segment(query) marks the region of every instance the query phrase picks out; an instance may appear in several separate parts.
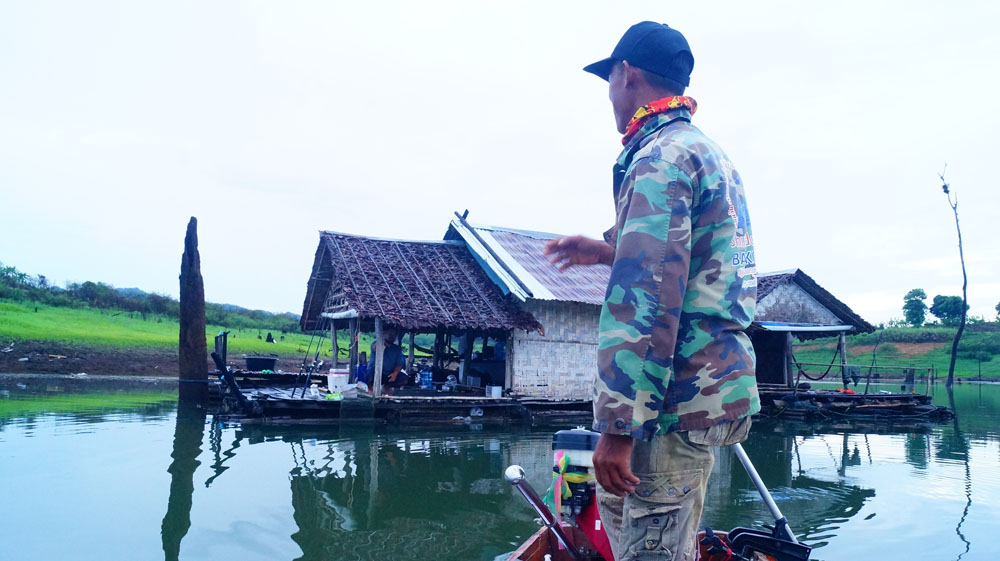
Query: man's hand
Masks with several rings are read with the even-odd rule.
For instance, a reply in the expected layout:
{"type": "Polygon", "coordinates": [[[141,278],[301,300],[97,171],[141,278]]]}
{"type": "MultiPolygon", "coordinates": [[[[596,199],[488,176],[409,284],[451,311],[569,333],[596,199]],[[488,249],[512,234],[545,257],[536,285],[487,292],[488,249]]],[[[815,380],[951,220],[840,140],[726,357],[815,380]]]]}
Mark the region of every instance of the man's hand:
{"type": "Polygon", "coordinates": [[[630,462],[633,445],[632,436],[603,433],[600,437],[594,452],[593,459],[595,473],[598,483],[607,491],[620,497],[632,492],[640,481],[630,470],[630,462]]]}
{"type": "Polygon", "coordinates": [[[558,266],[559,270],[563,271],[574,265],[586,265],[605,264],[609,265],[613,264],[614,254],[612,247],[606,242],[577,235],[553,239],[546,243],[543,253],[549,256],[552,263],[558,266]]]}

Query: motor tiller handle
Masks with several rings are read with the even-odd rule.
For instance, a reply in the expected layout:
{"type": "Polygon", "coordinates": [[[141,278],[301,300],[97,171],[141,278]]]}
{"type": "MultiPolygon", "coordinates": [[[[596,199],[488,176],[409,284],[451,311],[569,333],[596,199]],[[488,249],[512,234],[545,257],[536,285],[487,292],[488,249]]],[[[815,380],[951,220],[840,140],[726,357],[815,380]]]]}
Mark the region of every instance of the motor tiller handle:
{"type": "Polygon", "coordinates": [[[541,518],[545,526],[551,531],[562,546],[575,561],[583,561],[582,557],[570,542],[560,526],[558,518],[551,513],[525,478],[525,471],[519,465],[511,465],[505,471],[504,475],[506,481],[516,488],[541,518]]]}
{"type": "Polygon", "coordinates": [[[783,533],[782,537],[786,538],[793,543],[798,543],[793,533],[787,524],[787,520],[781,512],[740,443],[734,443],[732,446],[738,459],[745,469],[754,485],[762,497],[765,503],[775,520],[775,527],[776,533],[779,532],[783,533]]]}

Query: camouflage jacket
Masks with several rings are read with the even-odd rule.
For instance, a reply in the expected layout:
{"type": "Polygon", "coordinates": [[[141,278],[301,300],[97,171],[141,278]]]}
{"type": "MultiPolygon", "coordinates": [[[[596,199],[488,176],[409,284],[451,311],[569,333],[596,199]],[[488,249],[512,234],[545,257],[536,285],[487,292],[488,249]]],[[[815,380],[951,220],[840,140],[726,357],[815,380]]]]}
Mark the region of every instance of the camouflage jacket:
{"type": "Polygon", "coordinates": [[[616,166],[617,223],[605,236],[616,252],[601,314],[598,353],[599,374],[595,383],[594,430],[649,440],[656,434],[702,429],[751,415],[761,409],[755,379],[755,354],[745,331],[753,319],[757,279],[751,230],[742,181],[726,154],[690,122],[690,112],[684,107],[653,116],[626,145],[616,166]]]}

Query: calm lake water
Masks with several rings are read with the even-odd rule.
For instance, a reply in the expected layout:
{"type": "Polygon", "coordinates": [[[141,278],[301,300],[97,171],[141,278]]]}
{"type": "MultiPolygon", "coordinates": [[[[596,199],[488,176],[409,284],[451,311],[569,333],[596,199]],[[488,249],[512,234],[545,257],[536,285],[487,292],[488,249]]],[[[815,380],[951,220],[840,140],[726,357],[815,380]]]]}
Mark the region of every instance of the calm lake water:
{"type": "MultiPolygon", "coordinates": [[[[543,492],[550,482],[552,430],[481,430],[462,424],[449,429],[237,426],[196,410],[178,409],[172,385],[0,377],[0,560],[354,560],[491,560],[511,550],[537,529],[530,508],[500,479],[504,467],[514,462],[525,467],[536,489],[543,492]]],[[[1000,551],[1000,386],[963,385],[955,388],[954,403],[959,415],[955,422],[888,427],[864,427],[830,424],[758,423],[745,447],[799,538],[816,547],[813,558],[826,560],[907,559],[993,559],[1000,551]]],[[[766,509],[730,451],[720,452],[703,523],[722,529],[770,522],[766,509]]],[[[934,399],[947,406],[950,398],[940,387],[934,399]]]]}

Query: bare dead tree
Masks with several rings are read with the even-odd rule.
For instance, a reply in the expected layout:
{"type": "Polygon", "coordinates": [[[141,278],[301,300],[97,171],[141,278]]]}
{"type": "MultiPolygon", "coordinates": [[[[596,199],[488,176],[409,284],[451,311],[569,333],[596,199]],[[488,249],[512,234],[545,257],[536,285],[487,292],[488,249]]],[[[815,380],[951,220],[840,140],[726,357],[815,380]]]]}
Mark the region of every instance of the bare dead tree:
{"type": "Polygon", "coordinates": [[[960,324],[953,341],[948,375],[946,383],[946,387],[951,388],[954,382],[954,371],[957,358],[958,347],[963,334],[967,319],[967,276],[964,261],[964,257],[961,232],[959,224],[959,219],[957,210],[958,202],[956,194],[953,202],[949,185],[945,179],[944,175],[946,171],[946,163],[945,169],[938,175],[942,182],[942,190],[946,194],[949,204],[953,211],[958,235],[958,244],[963,278],[962,293],[962,312],[960,324]]]}

